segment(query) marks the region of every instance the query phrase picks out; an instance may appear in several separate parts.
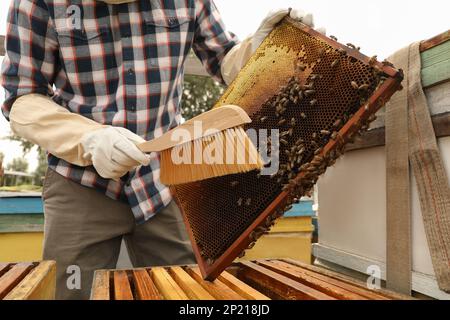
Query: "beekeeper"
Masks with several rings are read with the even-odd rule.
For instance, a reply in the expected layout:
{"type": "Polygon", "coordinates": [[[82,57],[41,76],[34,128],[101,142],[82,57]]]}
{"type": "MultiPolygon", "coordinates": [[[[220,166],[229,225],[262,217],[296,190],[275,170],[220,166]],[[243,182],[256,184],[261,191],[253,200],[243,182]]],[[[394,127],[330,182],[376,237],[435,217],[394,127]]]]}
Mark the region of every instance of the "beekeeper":
{"type": "MultiPolygon", "coordinates": [[[[2,68],[2,85],[7,91],[2,110],[14,133],[48,150],[49,169],[46,175],[43,191],[45,218],[45,236],[43,258],[57,261],[57,299],[85,299],[89,297],[93,273],[97,269],[115,268],[123,238],[133,264],[137,267],[194,263],[192,249],[178,208],[173,201],[169,189],[160,183],[158,154],[143,154],[135,145],[158,136],[179,124],[184,62],[192,48],[211,76],[222,83],[229,84],[270,31],[290,11],[278,10],[268,15],[254,35],[240,43],[232,33],[228,32],[213,1],[203,0],[152,0],[148,1],[104,0],[63,1],[59,0],[13,0],[9,10],[6,40],[6,53],[2,68]]],[[[289,15],[313,26],[312,15],[293,9],[289,15]]]]}

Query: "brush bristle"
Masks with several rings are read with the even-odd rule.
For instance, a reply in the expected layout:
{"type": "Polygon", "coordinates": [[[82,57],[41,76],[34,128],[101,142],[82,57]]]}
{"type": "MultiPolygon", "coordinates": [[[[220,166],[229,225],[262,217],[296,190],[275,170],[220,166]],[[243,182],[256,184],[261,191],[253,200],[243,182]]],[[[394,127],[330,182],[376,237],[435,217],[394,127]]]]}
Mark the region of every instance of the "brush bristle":
{"type": "Polygon", "coordinates": [[[188,183],[231,174],[243,173],[262,168],[264,164],[258,151],[242,127],[237,127],[222,131],[217,133],[161,152],[161,182],[166,185],[174,185],[188,183]]]}

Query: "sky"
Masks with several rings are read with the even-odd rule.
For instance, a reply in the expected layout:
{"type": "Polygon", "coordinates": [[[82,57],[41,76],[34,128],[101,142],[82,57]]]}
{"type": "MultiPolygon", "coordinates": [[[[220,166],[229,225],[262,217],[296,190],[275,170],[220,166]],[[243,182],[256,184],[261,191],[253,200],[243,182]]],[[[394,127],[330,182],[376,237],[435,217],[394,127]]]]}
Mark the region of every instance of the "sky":
{"type": "MultiPolygon", "coordinates": [[[[280,0],[214,0],[228,29],[243,39],[254,32],[270,10],[281,8],[297,8],[314,14],[316,27],[326,27],[328,35],[334,35],[343,43],[351,42],[360,47],[362,52],[369,56],[377,54],[379,58],[383,59],[403,47],[413,42],[430,38],[450,28],[450,0],[377,0],[280,0]]],[[[13,158],[22,156],[21,150],[18,144],[1,139],[10,133],[9,124],[0,115],[0,151],[5,154],[5,163],[10,162],[13,158]]],[[[6,26],[6,15],[10,0],[1,0],[0,9],[0,34],[5,34],[6,26]]],[[[37,164],[36,153],[33,152],[26,157],[30,164],[29,170],[33,171],[37,164]]],[[[3,93],[1,89],[0,100],[3,101],[3,93]]]]}

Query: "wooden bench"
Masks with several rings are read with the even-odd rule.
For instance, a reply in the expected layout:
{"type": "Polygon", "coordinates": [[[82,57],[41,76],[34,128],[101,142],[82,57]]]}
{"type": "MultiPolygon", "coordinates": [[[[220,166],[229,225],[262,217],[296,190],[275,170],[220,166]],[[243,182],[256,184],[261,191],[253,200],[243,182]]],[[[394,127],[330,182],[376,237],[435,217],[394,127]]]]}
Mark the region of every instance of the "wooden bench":
{"type": "Polygon", "coordinates": [[[185,266],[157,267],[128,270],[98,270],[95,274],[91,296],[92,300],[263,300],[272,299],[295,300],[384,300],[411,299],[410,297],[399,295],[383,289],[377,290],[369,290],[366,284],[327,270],[288,259],[267,259],[269,260],[244,261],[235,263],[212,282],[204,281],[197,266],[185,266]]]}
{"type": "Polygon", "coordinates": [[[56,278],[56,263],[52,261],[42,261],[44,262],[28,263],[0,263],[0,300],[51,300],[55,298],[56,278]]]}

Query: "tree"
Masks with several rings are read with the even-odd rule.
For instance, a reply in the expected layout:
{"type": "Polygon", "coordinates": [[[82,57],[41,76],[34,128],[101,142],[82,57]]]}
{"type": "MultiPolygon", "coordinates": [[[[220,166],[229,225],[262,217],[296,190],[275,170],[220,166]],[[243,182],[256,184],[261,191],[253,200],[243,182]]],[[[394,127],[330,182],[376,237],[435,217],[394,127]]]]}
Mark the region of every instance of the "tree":
{"type": "Polygon", "coordinates": [[[34,180],[36,185],[42,186],[43,182],[43,178],[45,175],[48,165],[47,158],[47,154],[44,149],[38,148],[38,165],[33,174],[35,179],[34,180]]]}
{"type": "Polygon", "coordinates": [[[26,173],[28,169],[28,162],[23,158],[14,158],[11,163],[8,164],[6,168],[8,170],[26,173]]]}
{"type": "Polygon", "coordinates": [[[188,120],[198,115],[211,109],[223,93],[225,89],[222,85],[212,79],[207,77],[187,75],[185,77],[183,92],[183,96],[181,102],[182,114],[185,119],[188,120]]]}

